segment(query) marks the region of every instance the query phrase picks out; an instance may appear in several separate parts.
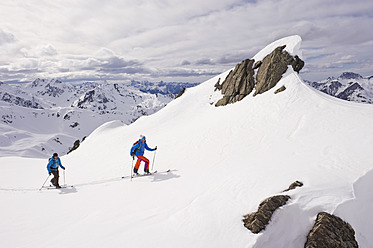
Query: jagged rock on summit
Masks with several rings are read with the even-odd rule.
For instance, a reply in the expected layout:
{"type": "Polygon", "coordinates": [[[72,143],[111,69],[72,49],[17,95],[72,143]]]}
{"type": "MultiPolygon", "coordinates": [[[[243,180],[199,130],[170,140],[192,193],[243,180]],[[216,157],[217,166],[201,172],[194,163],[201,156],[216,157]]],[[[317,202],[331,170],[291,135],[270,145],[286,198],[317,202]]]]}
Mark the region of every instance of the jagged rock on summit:
{"type": "MultiPolygon", "coordinates": [[[[251,93],[255,89],[254,96],[265,92],[271,89],[279,82],[283,75],[287,70],[288,66],[291,65],[294,71],[298,72],[303,68],[304,63],[297,55],[293,56],[286,51],[284,51],[285,45],[276,48],[262,60],[256,62],[252,59],[247,59],[236,65],[235,69],[230,72],[222,84],[220,84],[220,79],[215,85],[215,91],[220,89],[223,96],[214,106],[222,106],[239,101],[251,93]],[[255,71],[257,69],[256,80],[254,78],[255,71]]],[[[280,89],[284,91],[284,88],[280,89]]]]}
{"type": "Polygon", "coordinates": [[[357,248],[358,244],[355,238],[355,232],[351,225],[344,221],[340,218],[334,215],[329,214],[325,212],[320,212],[317,216],[316,222],[307,237],[307,241],[304,247],[307,248],[357,248]]]}
{"type": "Polygon", "coordinates": [[[221,85],[217,84],[216,89],[221,88],[221,92],[225,96],[216,103],[216,106],[222,106],[242,100],[246,96],[251,93],[255,85],[254,77],[254,73],[253,66],[254,60],[246,59],[236,66],[235,69],[230,72],[227,77],[221,85]]]}
{"type": "Polygon", "coordinates": [[[291,65],[295,71],[299,73],[299,71],[304,67],[304,62],[297,56],[292,56],[286,51],[282,50],[287,46],[285,45],[278,47],[263,59],[262,63],[259,68],[256,77],[256,83],[255,92],[254,96],[265,92],[269,90],[275,86],[281,79],[283,74],[287,71],[288,65],[291,65]]]}

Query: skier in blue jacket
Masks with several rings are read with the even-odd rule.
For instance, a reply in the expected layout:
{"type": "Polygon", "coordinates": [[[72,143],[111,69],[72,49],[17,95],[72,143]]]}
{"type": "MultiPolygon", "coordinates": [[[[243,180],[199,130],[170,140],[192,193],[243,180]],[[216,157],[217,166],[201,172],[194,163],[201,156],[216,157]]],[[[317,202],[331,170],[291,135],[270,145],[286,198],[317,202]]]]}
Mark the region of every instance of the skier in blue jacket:
{"type": "Polygon", "coordinates": [[[66,167],[62,166],[60,158],[59,158],[57,153],[54,153],[52,157],[53,158],[50,158],[47,168],[49,175],[53,174],[54,177],[52,178],[50,182],[57,188],[61,188],[58,181],[59,181],[59,174],[58,167],[61,167],[64,171],[66,167]]]}
{"type": "Polygon", "coordinates": [[[138,174],[138,170],[140,166],[141,162],[141,161],[145,162],[144,172],[146,173],[150,173],[149,168],[149,160],[145,157],[143,156],[145,151],[145,149],[150,151],[154,151],[157,150],[157,146],[153,149],[149,147],[148,146],[146,142],[146,137],[142,135],[141,135],[139,140],[133,145],[131,149],[130,154],[133,158],[133,160],[135,155],[138,159],[135,165],[134,170],[134,172],[137,176],[138,174]]]}

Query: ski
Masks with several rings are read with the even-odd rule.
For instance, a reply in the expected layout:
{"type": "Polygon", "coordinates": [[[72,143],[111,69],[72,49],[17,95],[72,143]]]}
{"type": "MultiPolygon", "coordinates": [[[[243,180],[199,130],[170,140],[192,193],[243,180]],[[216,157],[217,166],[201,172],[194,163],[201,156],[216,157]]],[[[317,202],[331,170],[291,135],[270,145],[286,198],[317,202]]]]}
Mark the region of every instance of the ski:
{"type": "Polygon", "coordinates": [[[51,186],[43,186],[42,189],[52,190],[55,189],[63,189],[70,188],[74,188],[74,186],[72,185],[65,185],[60,187],[62,188],[56,188],[55,186],[49,185],[51,186]]]}
{"type": "MultiPolygon", "coordinates": [[[[168,169],[168,170],[160,172],[157,171],[157,170],[148,174],[146,174],[132,175],[132,178],[144,177],[149,176],[156,174],[164,173],[168,173],[172,170],[170,169],[168,169]]],[[[127,178],[131,178],[131,176],[122,176],[122,179],[127,178]]]]}
{"type": "Polygon", "coordinates": [[[137,174],[133,174],[132,177],[133,178],[139,177],[150,176],[157,173],[158,172],[156,169],[156,171],[149,173],[141,174],[135,175],[137,174]]]}

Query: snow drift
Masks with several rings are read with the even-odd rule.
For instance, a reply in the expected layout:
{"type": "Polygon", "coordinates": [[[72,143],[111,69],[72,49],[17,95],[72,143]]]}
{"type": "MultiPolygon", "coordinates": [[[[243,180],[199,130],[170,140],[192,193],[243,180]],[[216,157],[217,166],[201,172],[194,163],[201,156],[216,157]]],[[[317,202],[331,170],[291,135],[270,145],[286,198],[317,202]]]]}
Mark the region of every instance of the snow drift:
{"type": "MultiPolygon", "coordinates": [[[[372,245],[372,216],[369,209],[359,206],[371,206],[370,196],[367,192],[372,185],[371,174],[373,157],[371,151],[373,140],[371,125],[373,121],[373,106],[343,101],[319,92],[304,84],[297,74],[290,67],[275,88],[254,97],[250,94],[239,102],[218,108],[213,105],[222,96],[213,89],[219,78],[225,79],[228,71],[186,91],[184,95],[170,103],[156,114],[145,116],[128,126],[123,126],[118,123],[105,124],[89,136],[79,149],[61,158],[66,170],[66,183],[76,186],[72,189],[37,191],[47,176],[45,159],[1,158],[0,189],[2,210],[0,214],[0,246],[5,247],[244,247],[302,247],[319,211],[334,213],[351,224],[356,232],[356,238],[361,248],[372,245]],[[243,226],[242,216],[255,210],[260,202],[271,195],[278,194],[295,180],[302,180],[304,187],[288,192],[291,197],[287,204],[276,212],[266,229],[259,234],[252,234],[243,226]],[[161,173],[132,180],[120,178],[130,174],[131,166],[130,147],[140,134],[146,135],[149,147],[158,146],[154,167],[161,172],[171,169],[171,173],[161,173]],[[284,84],[287,90],[275,95],[274,91],[284,84]]],[[[262,58],[277,46],[284,45],[290,54],[299,54],[300,36],[292,36],[274,42],[253,57],[257,60],[262,58]]],[[[147,152],[146,156],[152,161],[154,154],[147,152]]]]}

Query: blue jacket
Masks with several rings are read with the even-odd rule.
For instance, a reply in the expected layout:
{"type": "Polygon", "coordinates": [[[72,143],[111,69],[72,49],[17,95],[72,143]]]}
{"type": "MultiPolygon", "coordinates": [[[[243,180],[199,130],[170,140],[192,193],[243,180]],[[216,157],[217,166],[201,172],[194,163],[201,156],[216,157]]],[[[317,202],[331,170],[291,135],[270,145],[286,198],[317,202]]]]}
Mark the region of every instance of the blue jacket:
{"type": "Polygon", "coordinates": [[[58,167],[62,167],[60,168],[64,169],[66,168],[62,166],[60,158],[56,159],[53,156],[49,161],[48,165],[47,166],[48,173],[51,173],[51,171],[58,171],[58,167]]]}
{"type": "Polygon", "coordinates": [[[141,156],[145,154],[144,153],[145,149],[150,151],[154,151],[156,149],[149,148],[145,140],[145,143],[142,142],[142,140],[146,138],[145,137],[141,139],[139,139],[139,141],[131,148],[130,155],[132,155],[133,151],[137,148],[135,155],[137,156],[141,156]]]}

